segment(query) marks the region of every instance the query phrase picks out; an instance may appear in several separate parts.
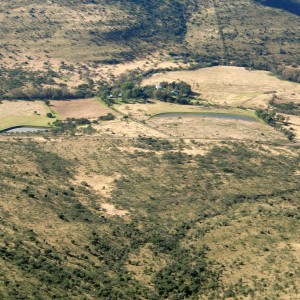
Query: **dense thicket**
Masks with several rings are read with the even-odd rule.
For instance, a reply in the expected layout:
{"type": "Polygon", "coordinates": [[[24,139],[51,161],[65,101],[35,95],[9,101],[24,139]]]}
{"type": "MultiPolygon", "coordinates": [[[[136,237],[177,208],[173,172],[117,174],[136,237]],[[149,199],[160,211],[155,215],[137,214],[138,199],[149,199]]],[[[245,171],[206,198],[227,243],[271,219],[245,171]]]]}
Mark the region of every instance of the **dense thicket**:
{"type": "Polygon", "coordinates": [[[113,86],[105,86],[101,87],[99,95],[108,105],[112,105],[118,101],[126,102],[131,101],[144,101],[148,99],[155,99],[167,102],[183,104],[190,104],[191,102],[192,93],[191,86],[184,82],[162,82],[157,85],[150,85],[142,87],[133,81],[127,81],[119,85],[113,86]]]}

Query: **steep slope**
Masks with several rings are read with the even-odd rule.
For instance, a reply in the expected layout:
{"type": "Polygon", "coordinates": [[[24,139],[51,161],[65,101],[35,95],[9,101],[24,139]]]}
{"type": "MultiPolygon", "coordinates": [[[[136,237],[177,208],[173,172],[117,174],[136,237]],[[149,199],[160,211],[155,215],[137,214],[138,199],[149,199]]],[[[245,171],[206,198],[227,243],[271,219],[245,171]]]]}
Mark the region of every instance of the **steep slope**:
{"type": "Polygon", "coordinates": [[[141,1],[63,1],[59,0],[46,2],[42,1],[27,1],[23,0],[16,3],[5,1],[0,2],[2,7],[0,16],[1,24],[1,39],[5,41],[2,48],[7,55],[18,57],[18,54],[35,55],[43,57],[52,57],[61,59],[80,60],[99,60],[113,57],[126,58],[131,58],[145,51],[158,48],[162,46],[175,41],[185,33],[185,18],[187,18],[189,1],[184,1],[184,5],[179,1],[141,1]]]}
{"type": "Polygon", "coordinates": [[[131,140],[91,137],[55,138],[47,139],[9,141],[1,142],[0,175],[0,299],[140,299],[222,299],[231,297],[261,299],[299,299],[299,179],[299,159],[296,147],[259,145],[255,143],[228,143],[204,145],[195,141],[189,142],[143,138],[131,140]]]}
{"type": "Polygon", "coordinates": [[[155,51],[174,51],[180,53],[198,53],[201,57],[230,62],[243,62],[259,57],[272,61],[291,63],[299,63],[299,1],[265,1],[245,0],[237,1],[231,0],[223,1],[217,0],[161,1],[155,0],[149,1],[139,0],[107,1],[103,0],[91,1],[68,1],[58,0],[45,2],[37,0],[31,1],[22,0],[15,3],[8,1],[1,0],[0,21],[1,55],[3,62],[17,63],[32,59],[44,61],[50,59],[75,61],[114,62],[144,56],[155,51]]]}
{"type": "Polygon", "coordinates": [[[242,62],[246,63],[250,60],[265,60],[280,63],[284,62],[289,63],[299,63],[300,57],[299,38],[300,18],[295,14],[279,9],[266,6],[254,1],[248,0],[235,1],[233,0],[222,1],[218,0],[210,0],[206,1],[199,1],[200,10],[194,13],[189,21],[186,38],[189,48],[206,56],[224,59],[228,62],[242,62]]]}

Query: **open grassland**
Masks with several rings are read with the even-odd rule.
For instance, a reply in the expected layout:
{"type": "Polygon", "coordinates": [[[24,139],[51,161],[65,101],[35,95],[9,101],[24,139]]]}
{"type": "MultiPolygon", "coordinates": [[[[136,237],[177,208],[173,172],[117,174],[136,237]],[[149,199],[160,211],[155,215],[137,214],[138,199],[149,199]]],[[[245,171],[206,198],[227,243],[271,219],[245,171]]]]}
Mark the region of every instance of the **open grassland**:
{"type": "Polygon", "coordinates": [[[85,3],[78,1],[71,1],[58,0],[47,2],[21,0],[16,3],[2,0],[0,13],[1,35],[2,44],[1,49],[3,63],[14,64],[22,63],[34,60],[42,63],[48,60],[65,60],[69,62],[93,62],[117,60],[121,61],[143,56],[161,50],[182,52],[199,53],[201,57],[213,60],[241,61],[246,62],[257,59],[290,63],[299,62],[299,53],[297,36],[299,25],[299,18],[295,12],[266,7],[262,1],[239,0],[238,4],[234,1],[209,0],[204,2],[199,0],[189,1],[176,0],[171,3],[165,0],[139,1],[125,0],[121,2],[117,1],[96,1],[85,3]]]}
{"type": "Polygon", "coordinates": [[[82,118],[93,119],[98,118],[112,112],[112,110],[102,103],[97,99],[93,98],[93,99],[66,100],[51,100],[51,104],[61,117],[62,119],[73,118],[82,118]]]}
{"type": "Polygon", "coordinates": [[[276,141],[284,141],[285,137],[259,120],[251,121],[228,119],[224,119],[216,117],[200,116],[189,115],[189,113],[216,113],[249,117],[255,117],[254,111],[249,110],[234,108],[204,107],[191,105],[182,105],[157,101],[153,101],[149,104],[126,104],[114,106],[121,112],[127,115],[134,120],[138,121],[162,133],[164,137],[204,139],[233,140],[251,140],[275,142],[276,141]],[[183,113],[183,116],[174,116],[162,115],[165,113],[175,113],[183,113]]]}
{"type": "Polygon", "coordinates": [[[216,107],[207,106],[187,105],[183,105],[174,103],[162,102],[164,101],[151,100],[151,102],[143,104],[139,103],[133,104],[127,104],[115,105],[115,108],[119,111],[132,117],[140,121],[145,121],[152,117],[156,115],[167,113],[200,113],[207,112],[234,114],[244,116],[255,117],[254,111],[232,107],[227,108],[215,106],[216,107]]]}
{"type": "Polygon", "coordinates": [[[233,140],[244,140],[276,142],[286,140],[284,136],[265,124],[259,121],[250,121],[220,118],[216,117],[198,116],[189,116],[187,115],[182,117],[172,116],[163,116],[155,118],[151,118],[147,123],[167,134],[171,137],[181,138],[202,139],[233,140]]]}
{"type": "Polygon", "coordinates": [[[45,115],[51,111],[43,102],[39,101],[2,101],[2,104],[0,104],[0,130],[15,126],[49,126],[48,123],[53,123],[53,118],[49,118],[45,115]]]}
{"type": "Polygon", "coordinates": [[[193,71],[184,71],[168,72],[155,74],[143,81],[143,85],[156,84],[165,81],[169,82],[176,81],[183,81],[189,83],[195,92],[200,93],[200,97],[207,100],[212,103],[221,105],[238,106],[243,106],[248,108],[267,107],[268,103],[274,95],[278,96],[283,102],[293,101],[300,98],[300,84],[284,81],[272,76],[269,72],[248,70],[244,68],[238,67],[219,66],[217,67],[205,68],[193,71]]]}
{"type": "Polygon", "coordinates": [[[55,298],[78,299],[85,297],[91,299],[185,299],[299,299],[300,288],[299,205],[299,150],[296,146],[280,144],[274,146],[251,142],[219,142],[201,143],[193,140],[175,141],[154,138],[110,139],[104,136],[89,137],[66,137],[30,139],[7,138],[0,143],[1,156],[0,161],[1,222],[0,257],[0,295],[2,299],[33,298],[51,299],[55,298]]]}
{"type": "Polygon", "coordinates": [[[298,42],[296,37],[299,26],[299,15],[284,10],[284,6],[289,6],[290,2],[294,3],[297,1],[255,1],[243,0],[239,1],[231,0],[226,1],[218,0],[209,0],[205,1],[199,1],[199,8],[194,10],[187,23],[187,31],[185,39],[191,49],[209,57],[213,52],[217,58],[219,56],[231,61],[242,60],[247,63],[248,59],[257,60],[270,60],[271,56],[277,60],[292,58],[299,59],[299,49],[298,42]],[[281,5],[282,10],[269,8],[273,3],[281,5]],[[269,7],[262,5],[266,3],[269,7]]]}

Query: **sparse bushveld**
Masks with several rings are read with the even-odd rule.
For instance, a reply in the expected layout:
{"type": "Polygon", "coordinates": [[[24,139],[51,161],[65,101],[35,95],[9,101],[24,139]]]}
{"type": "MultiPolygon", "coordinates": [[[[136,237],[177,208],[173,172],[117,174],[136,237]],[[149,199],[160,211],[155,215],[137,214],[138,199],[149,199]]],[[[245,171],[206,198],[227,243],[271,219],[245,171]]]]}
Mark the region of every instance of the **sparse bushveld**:
{"type": "Polygon", "coordinates": [[[295,178],[300,159],[293,148],[286,146],[274,146],[270,148],[256,143],[232,143],[210,144],[142,138],[131,140],[92,138],[88,143],[82,138],[64,138],[64,143],[55,140],[12,142],[1,143],[1,253],[1,299],[14,299],[22,297],[54,298],[131,299],[207,298],[222,299],[227,295],[259,299],[289,296],[291,300],[296,299],[299,292],[298,236],[299,210],[299,181],[295,178]],[[125,215],[110,215],[105,208],[109,202],[116,212],[126,211],[125,215]],[[9,156],[14,147],[14,164],[9,156]],[[195,149],[205,151],[199,155],[195,149]],[[189,154],[193,148],[195,154],[189,154]]]}
{"type": "Polygon", "coordinates": [[[300,296],[300,101],[299,0],[205,0],[90,0],[14,1],[0,0],[0,280],[0,300],[24,299],[197,300],[251,299],[255,300],[278,299],[298,300],[300,296]]]}

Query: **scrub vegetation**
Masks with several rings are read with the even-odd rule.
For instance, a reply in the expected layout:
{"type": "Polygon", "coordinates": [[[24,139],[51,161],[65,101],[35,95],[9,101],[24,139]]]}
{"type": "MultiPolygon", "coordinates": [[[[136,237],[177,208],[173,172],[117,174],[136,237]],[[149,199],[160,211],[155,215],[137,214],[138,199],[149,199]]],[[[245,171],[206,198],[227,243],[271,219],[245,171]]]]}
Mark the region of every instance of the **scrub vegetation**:
{"type": "Polygon", "coordinates": [[[281,299],[298,300],[300,296],[300,150],[300,103],[299,0],[150,0],[24,0],[14,1],[0,0],[0,130],[15,126],[49,126],[51,131],[0,133],[0,299],[156,300],[281,299]]]}
{"type": "Polygon", "coordinates": [[[62,144],[45,140],[44,144],[31,141],[1,143],[1,231],[1,285],[0,294],[2,299],[14,299],[28,297],[48,299],[58,298],[127,299],[221,299],[233,297],[249,297],[254,299],[281,298],[297,299],[299,292],[299,243],[298,239],[299,207],[299,182],[295,174],[298,170],[299,160],[297,149],[286,146],[273,146],[272,152],[264,145],[240,142],[204,145],[197,142],[169,141],[160,139],[112,140],[97,138],[90,139],[88,145],[82,138],[66,138],[62,144]],[[109,195],[93,189],[89,179],[95,177],[113,179],[109,195]],[[110,216],[102,207],[106,202],[129,213],[123,216],[110,216]],[[206,154],[186,154],[191,147],[206,150],[206,154]],[[80,174],[81,184],[73,180],[80,174]],[[128,146],[135,148],[134,152],[125,150],[128,146]],[[13,164],[10,153],[13,147],[14,151],[13,164]]]}

